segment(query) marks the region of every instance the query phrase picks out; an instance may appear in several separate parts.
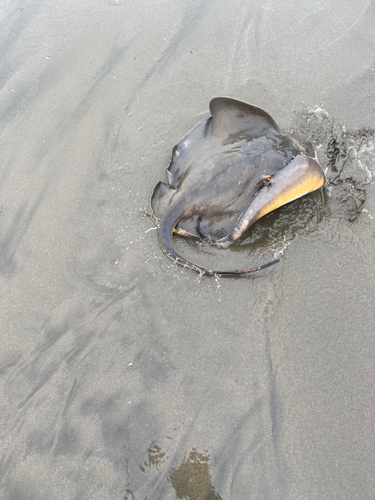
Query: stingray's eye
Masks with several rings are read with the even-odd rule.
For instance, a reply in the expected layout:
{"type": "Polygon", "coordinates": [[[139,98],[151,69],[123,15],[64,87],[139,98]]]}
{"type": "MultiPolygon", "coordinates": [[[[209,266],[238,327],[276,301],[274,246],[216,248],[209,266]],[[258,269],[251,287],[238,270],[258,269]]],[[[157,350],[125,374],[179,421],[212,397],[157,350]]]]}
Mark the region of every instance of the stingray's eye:
{"type": "Polygon", "coordinates": [[[258,191],[264,187],[270,185],[270,183],[272,176],[270,175],[263,175],[263,177],[257,182],[255,186],[255,190],[258,191]]]}
{"type": "Polygon", "coordinates": [[[271,175],[264,175],[263,177],[263,181],[264,185],[269,185],[270,183],[270,181],[272,177],[271,175]]]}

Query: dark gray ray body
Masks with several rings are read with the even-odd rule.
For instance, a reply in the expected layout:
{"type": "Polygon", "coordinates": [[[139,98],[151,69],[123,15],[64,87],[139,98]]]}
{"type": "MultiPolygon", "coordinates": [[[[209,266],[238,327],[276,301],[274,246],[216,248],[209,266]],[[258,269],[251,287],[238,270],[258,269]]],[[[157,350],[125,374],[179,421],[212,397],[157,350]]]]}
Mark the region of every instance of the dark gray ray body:
{"type": "Polygon", "coordinates": [[[189,133],[174,147],[170,164],[167,170],[167,183],[159,182],[155,187],[151,200],[151,207],[154,217],[160,220],[159,239],[163,251],[171,258],[180,264],[206,274],[236,274],[253,270],[222,272],[209,270],[191,263],[178,255],[173,245],[172,233],[209,240],[220,246],[227,246],[239,238],[253,222],[270,211],[323,185],[326,179],[319,164],[311,158],[313,152],[311,145],[279,129],[274,121],[266,112],[249,104],[229,98],[215,98],[209,103],[212,116],[202,122],[189,133]],[[270,209],[265,212],[266,205],[270,209]]]}

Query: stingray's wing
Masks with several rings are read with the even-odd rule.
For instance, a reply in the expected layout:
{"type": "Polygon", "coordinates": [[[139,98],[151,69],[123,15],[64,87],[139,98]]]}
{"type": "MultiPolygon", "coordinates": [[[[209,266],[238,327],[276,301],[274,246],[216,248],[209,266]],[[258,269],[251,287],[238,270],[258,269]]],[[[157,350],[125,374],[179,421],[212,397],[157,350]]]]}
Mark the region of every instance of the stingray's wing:
{"type": "Polygon", "coordinates": [[[168,207],[174,194],[177,192],[173,189],[171,187],[160,181],[155,185],[150,201],[150,205],[152,214],[155,218],[160,220],[168,207]]]}
{"type": "Polygon", "coordinates": [[[167,172],[168,184],[174,188],[178,188],[181,181],[187,173],[189,169],[194,167],[198,161],[202,161],[205,157],[209,158],[218,148],[218,139],[225,144],[233,143],[243,139],[251,140],[272,134],[279,134],[280,130],[270,115],[260,108],[235,99],[223,97],[217,97],[212,100],[210,104],[211,117],[203,121],[186,135],[173,149],[172,156],[167,172]]]}
{"type": "MultiPolygon", "coordinates": [[[[190,172],[189,185],[184,192],[187,181],[181,185],[180,189],[185,195],[185,213],[178,223],[177,227],[212,241],[223,238],[231,232],[240,216],[249,206],[257,192],[262,186],[262,181],[265,170],[262,165],[258,165],[254,162],[258,148],[253,148],[253,155],[244,153],[237,148],[233,151],[224,151],[212,158],[212,168],[208,171],[208,164],[198,162],[196,172],[190,172]]],[[[280,169],[284,159],[279,159],[280,169]]]]}
{"type": "Polygon", "coordinates": [[[175,233],[182,236],[189,238],[202,238],[198,231],[199,221],[199,215],[195,215],[180,221],[175,229],[175,233]]]}
{"type": "Polygon", "coordinates": [[[191,166],[206,153],[207,155],[207,144],[212,137],[211,130],[211,116],[209,118],[203,121],[192,130],[173,148],[171,160],[167,170],[167,178],[168,184],[174,188],[178,188],[180,182],[191,166]]]}
{"type": "Polygon", "coordinates": [[[233,215],[225,215],[221,217],[207,218],[202,218],[198,220],[197,229],[198,234],[202,239],[206,239],[212,241],[210,242],[215,242],[222,239],[231,233],[238,219],[238,214],[235,214],[233,220],[233,215]]]}
{"type": "Polygon", "coordinates": [[[212,116],[212,132],[214,136],[227,142],[234,142],[240,139],[245,138],[249,140],[268,134],[270,132],[279,132],[279,129],[272,117],[262,109],[247,103],[235,99],[224,97],[218,97],[211,100],[210,105],[210,109],[212,116]]]}
{"type": "Polygon", "coordinates": [[[231,204],[225,207],[222,204],[217,206],[213,203],[209,210],[207,209],[201,213],[198,218],[196,231],[202,239],[207,239],[214,242],[223,238],[230,234],[233,230],[242,214],[245,212],[256,196],[257,192],[261,189],[261,185],[256,186],[252,181],[243,192],[239,196],[232,200],[231,204]]]}

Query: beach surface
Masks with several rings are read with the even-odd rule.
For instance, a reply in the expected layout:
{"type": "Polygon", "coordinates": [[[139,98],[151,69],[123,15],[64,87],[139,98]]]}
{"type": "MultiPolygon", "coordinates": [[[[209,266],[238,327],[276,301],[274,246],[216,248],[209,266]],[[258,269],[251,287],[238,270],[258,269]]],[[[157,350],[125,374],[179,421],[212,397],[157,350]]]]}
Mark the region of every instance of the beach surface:
{"type": "Polygon", "coordinates": [[[375,488],[375,180],[375,3],[367,0],[288,0],[232,0],[3,0],[0,10],[0,172],[0,339],[0,405],[1,499],[6,500],[354,500],[373,500],[375,488]],[[175,243],[184,256],[211,268],[242,269],[280,258],[279,264],[244,278],[203,277],[172,262],[160,250],[153,220],[146,214],[154,185],[165,177],[173,146],[209,114],[209,101],[216,96],[230,96],[266,109],[280,127],[311,141],[328,178],[326,187],[270,214],[254,226],[240,244],[224,250],[179,240],[175,243]]]}

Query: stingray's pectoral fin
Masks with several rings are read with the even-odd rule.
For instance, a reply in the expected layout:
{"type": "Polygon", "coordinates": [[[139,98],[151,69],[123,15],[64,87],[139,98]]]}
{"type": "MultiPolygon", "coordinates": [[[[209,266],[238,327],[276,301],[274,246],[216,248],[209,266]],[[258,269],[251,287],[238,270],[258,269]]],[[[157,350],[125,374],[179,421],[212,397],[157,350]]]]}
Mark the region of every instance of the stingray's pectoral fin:
{"type": "Polygon", "coordinates": [[[217,246],[226,247],[240,238],[251,225],[260,218],[276,209],[324,186],[326,179],[325,174],[320,164],[312,158],[300,155],[295,158],[285,167],[276,174],[258,193],[249,207],[241,216],[237,222],[236,225],[228,236],[216,242],[217,246]]]}
{"type": "Polygon", "coordinates": [[[172,196],[174,195],[176,191],[163,182],[159,181],[155,186],[150,200],[150,205],[153,216],[157,219],[160,219],[162,215],[166,210],[171,201],[172,196]]]}
{"type": "Polygon", "coordinates": [[[173,233],[176,226],[183,217],[184,213],[183,209],[180,203],[176,203],[171,205],[163,216],[159,226],[159,243],[162,250],[168,257],[176,263],[182,266],[200,273],[201,274],[228,276],[237,276],[243,274],[247,274],[255,272],[270,266],[278,262],[278,260],[256,267],[242,270],[228,271],[215,271],[193,263],[187,260],[180,255],[175,248],[173,242],[173,233]]]}
{"type": "Polygon", "coordinates": [[[217,241],[222,239],[225,233],[223,229],[221,224],[217,224],[217,228],[216,229],[215,224],[210,221],[202,220],[202,218],[198,218],[197,225],[197,232],[202,240],[208,240],[213,243],[217,241]]]}
{"type": "Polygon", "coordinates": [[[210,109],[212,116],[212,130],[215,137],[224,139],[230,136],[245,135],[249,138],[255,138],[260,136],[271,130],[278,131],[278,127],[270,115],[260,108],[233,98],[223,97],[218,97],[211,100],[210,105],[210,109]]]}

